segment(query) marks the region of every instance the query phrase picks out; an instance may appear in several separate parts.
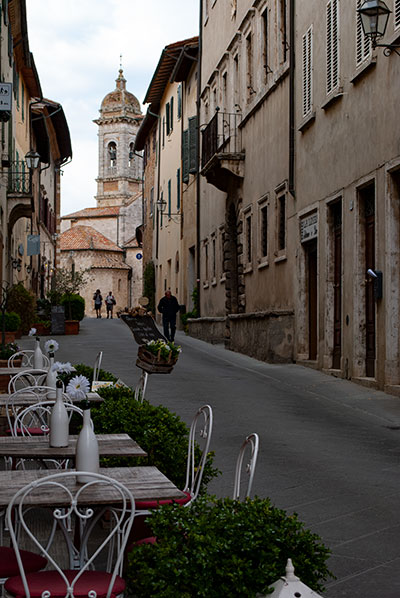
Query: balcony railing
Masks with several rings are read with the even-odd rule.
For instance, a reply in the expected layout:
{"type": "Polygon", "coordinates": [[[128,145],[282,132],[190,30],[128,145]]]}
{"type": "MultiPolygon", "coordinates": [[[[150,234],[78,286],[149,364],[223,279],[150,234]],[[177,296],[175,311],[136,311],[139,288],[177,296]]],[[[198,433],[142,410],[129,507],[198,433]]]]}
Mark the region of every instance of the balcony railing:
{"type": "Polygon", "coordinates": [[[237,153],[242,151],[241,138],[241,132],[239,125],[242,119],[242,115],[238,113],[230,113],[217,111],[207,126],[202,132],[202,167],[204,167],[213,156],[218,153],[237,153]]]}
{"type": "Polygon", "coordinates": [[[11,161],[8,173],[8,188],[7,190],[9,194],[16,194],[31,195],[31,178],[29,169],[24,161],[11,161]]]}

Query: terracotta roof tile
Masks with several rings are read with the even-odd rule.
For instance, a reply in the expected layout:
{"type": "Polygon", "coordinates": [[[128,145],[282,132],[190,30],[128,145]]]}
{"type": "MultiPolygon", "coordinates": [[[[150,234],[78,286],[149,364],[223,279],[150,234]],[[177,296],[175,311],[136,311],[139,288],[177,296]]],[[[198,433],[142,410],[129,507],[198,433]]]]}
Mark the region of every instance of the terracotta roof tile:
{"type": "Polygon", "coordinates": [[[108,255],[102,254],[95,255],[90,268],[107,268],[127,270],[132,269],[127,264],[122,261],[122,256],[108,255]]]}
{"type": "Polygon", "coordinates": [[[88,226],[76,225],[61,234],[60,239],[60,247],[61,251],[80,250],[98,250],[118,252],[122,252],[122,249],[102,234],[93,228],[88,226]]]}
{"type": "Polygon", "coordinates": [[[107,207],[102,207],[86,208],[76,212],[61,217],[63,219],[77,218],[100,217],[105,217],[110,216],[119,215],[120,210],[120,206],[109,206],[107,207]]]}

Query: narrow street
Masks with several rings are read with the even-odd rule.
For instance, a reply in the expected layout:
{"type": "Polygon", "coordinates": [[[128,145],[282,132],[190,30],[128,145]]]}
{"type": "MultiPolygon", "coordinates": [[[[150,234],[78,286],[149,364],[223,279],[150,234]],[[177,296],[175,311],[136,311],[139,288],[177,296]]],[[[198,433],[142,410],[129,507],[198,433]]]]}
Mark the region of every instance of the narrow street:
{"type": "MultiPolygon", "coordinates": [[[[208,402],[214,410],[214,429],[211,445],[222,475],[210,485],[209,492],[228,497],[232,493],[234,464],[241,442],[248,433],[257,432],[260,437],[260,451],[254,486],[255,495],[270,497],[277,507],[297,512],[306,525],[321,536],[324,542],[332,551],[330,568],[338,578],[327,583],[326,598],[361,598],[377,596],[396,598],[400,595],[400,545],[398,540],[400,528],[399,500],[400,496],[400,399],[296,365],[270,365],[191,338],[179,332],[175,341],[183,347],[180,360],[170,376],[150,375],[146,397],[153,405],[161,403],[177,413],[188,423],[199,406],[208,402]]],[[[56,359],[93,365],[98,350],[104,350],[102,368],[112,372],[129,385],[135,385],[140,373],[135,364],[137,346],[128,327],[117,319],[109,320],[83,319],[79,336],[56,337],[61,344],[56,359]]],[[[24,337],[22,346],[29,349],[33,340],[24,337]]]]}

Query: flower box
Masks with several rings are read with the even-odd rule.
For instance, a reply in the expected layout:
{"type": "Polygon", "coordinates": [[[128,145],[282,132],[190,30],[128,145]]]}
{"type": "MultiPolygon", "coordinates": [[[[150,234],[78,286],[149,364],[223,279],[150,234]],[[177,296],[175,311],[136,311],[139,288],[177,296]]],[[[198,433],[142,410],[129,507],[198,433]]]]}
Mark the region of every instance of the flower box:
{"type": "Polygon", "coordinates": [[[33,324],[33,326],[36,330],[37,337],[38,336],[43,336],[50,335],[50,326],[48,326],[42,323],[43,322],[40,322],[33,324]]]}
{"type": "Polygon", "coordinates": [[[79,334],[79,320],[65,320],[65,333],[66,335],[79,334]]]}
{"type": "Polygon", "coordinates": [[[177,361],[177,357],[175,358],[169,357],[171,358],[167,360],[159,355],[155,355],[147,350],[144,345],[140,345],[138,350],[138,354],[136,362],[137,367],[141,368],[148,373],[158,373],[167,374],[171,372],[173,368],[177,361]]]}

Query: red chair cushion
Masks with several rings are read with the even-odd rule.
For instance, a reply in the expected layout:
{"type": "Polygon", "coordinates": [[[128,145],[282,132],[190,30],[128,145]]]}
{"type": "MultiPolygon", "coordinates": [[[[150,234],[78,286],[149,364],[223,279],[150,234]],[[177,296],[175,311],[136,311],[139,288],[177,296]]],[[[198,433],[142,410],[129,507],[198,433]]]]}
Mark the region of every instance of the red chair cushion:
{"type": "Polygon", "coordinates": [[[185,492],[185,497],[181,499],[170,499],[155,501],[135,501],[135,510],[147,510],[154,509],[161,505],[170,504],[177,504],[182,505],[186,504],[191,500],[191,496],[189,492],[185,492]]]}
{"type": "MultiPolygon", "coordinates": [[[[47,432],[49,431],[45,431],[40,428],[36,427],[30,427],[32,428],[27,427],[25,433],[29,432],[28,433],[32,436],[41,436],[49,433],[47,432]]],[[[18,427],[16,431],[17,435],[21,435],[21,429],[19,428],[18,427]]],[[[11,430],[7,428],[6,433],[6,434],[11,435],[11,430]]]]}
{"type": "MultiPolygon", "coordinates": [[[[51,598],[65,598],[67,591],[65,582],[57,571],[44,571],[40,572],[27,574],[27,582],[30,592],[32,598],[40,598],[44,590],[48,590],[51,594],[51,598]]],[[[83,573],[74,586],[73,594],[74,598],[87,598],[89,591],[95,591],[97,598],[105,598],[107,594],[109,584],[112,576],[108,573],[100,571],[87,571],[83,573]]],[[[5,584],[6,591],[17,598],[24,598],[25,594],[21,576],[17,576],[8,579],[5,584]]],[[[125,581],[117,575],[115,580],[113,589],[111,595],[112,598],[124,592],[125,588],[125,581]]],[[[66,570],[64,573],[70,583],[78,575],[78,571],[66,570]]]]}
{"type": "MultiPolygon", "coordinates": [[[[6,578],[19,575],[19,569],[14,549],[9,547],[0,547],[0,578],[6,578]]],[[[25,571],[29,573],[36,572],[45,567],[47,563],[47,559],[37,554],[28,551],[20,550],[21,557],[25,571]]]]}

